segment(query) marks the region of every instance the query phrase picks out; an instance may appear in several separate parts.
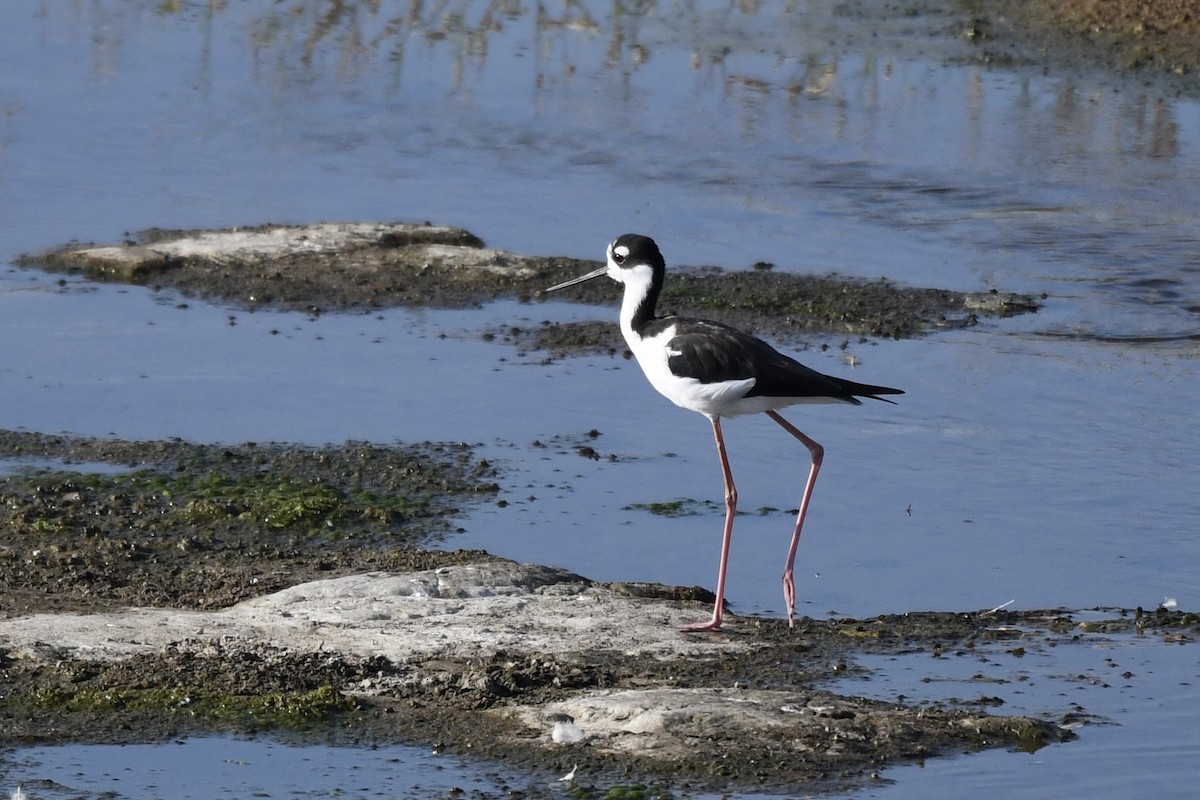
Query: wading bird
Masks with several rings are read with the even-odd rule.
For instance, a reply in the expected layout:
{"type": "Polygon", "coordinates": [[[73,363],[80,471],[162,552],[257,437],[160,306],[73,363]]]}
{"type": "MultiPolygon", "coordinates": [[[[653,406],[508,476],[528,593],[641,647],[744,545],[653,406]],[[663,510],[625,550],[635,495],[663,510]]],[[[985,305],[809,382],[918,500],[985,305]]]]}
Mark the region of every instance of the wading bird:
{"type": "Polygon", "coordinates": [[[637,234],[624,234],[608,245],[606,266],[545,290],[555,291],[605,275],[624,285],[620,322],[624,338],[653,388],[677,405],[704,415],[711,423],[724,480],[726,513],[712,619],[683,628],[692,632],[717,630],[722,622],[726,572],[737,494],[726,452],[720,418],[763,412],[801,442],[811,454],[811,466],[800,504],[782,578],[789,625],[794,626],[795,593],[793,576],[795,556],[815,482],[823,459],[824,448],[782,417],[777,410],[794,404],[839,402],[860,405],[860,396],[892,403],[879,395],[903,394],[902,390],[858,383],[820,373],[781,353],[758,338],[721,323],[673,316],[656,317],[656,304],[664,284],[665,262],[654,240],[637,234]]]}

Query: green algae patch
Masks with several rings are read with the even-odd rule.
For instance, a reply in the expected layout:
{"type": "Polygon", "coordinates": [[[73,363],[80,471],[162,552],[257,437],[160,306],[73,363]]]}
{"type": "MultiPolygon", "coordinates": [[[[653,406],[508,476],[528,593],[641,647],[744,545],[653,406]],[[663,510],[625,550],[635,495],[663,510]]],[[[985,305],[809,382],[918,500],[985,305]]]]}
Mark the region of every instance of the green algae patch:
{"type": "Polygon", "coordinates": [[[180,511],[184,518],[192,522],[224,519],[230,516],[258,525],[277,529],[316,525],[323,522],[331,527],[337,517],[358,510],[346,495],[324,482],[281,479],[275,476],[257,476],[239,481],[213,475],[203,482],[199,496],[192,497],[180,511]]]}
{"type": "Polygon", "coordinates": [[[452,524],[471,505],[493,497],[498,490],[493,468],[464,445],[431,443],[387,446],[358,442],[321,447],[274,444],[206,445],[178,441],[142,442],[64,437],[0,430],[0,456],[57,460],[64,468],[20,472],[0,477],[0,525],[8,534],[0,547],[0,576],[6,587],[10,609],[96,610],[125,605],[211,608],[224,606],[309,579],[331,577],[356,571],[426,569],[457,561],[465,556],[426,549],[456,528],[452,524]],[[73,471],[71,462],[106,465],[105,471],[73,471]]]}
{"type": "Polygon", "coordinates": [[[716,511],[717,507],[715,503],[690,499],[674,499],[676,500],[628,504],[623,510],[641,510],[656,516],[671,517],[695,516],[716,511]]]}
{"type": "Polygon", "coordinates": [[[75,731],[68,739],[91,730],[110,732],[102,739],[112,740],[111,731],[130,730],[138,737],[153,739],[189,731],[272,731],[287,732],[327,731],[358,724],[368,704],[347,687],[389,672],[389,666],[378,659],[347,658],[331,654],[292,653],[264,642],[225,636],[220,641],[182,640],[158,651],[109,662],[74,659],[57,652],[29,653],[34,658],[0,659],[8,686],[0,702],[0,715],[10,741],[31,737],[54,742],[64,729],[75,731]]]}
{"type": "MultiPolygon", "coordinates": [[[[152,524],[166,531],[201,530],[239,525],[256,529],[290,530],[335,535],[341,527],[350,531],[457,512],[457,508],[428,487],[366,489],[347,484],[343,476],[326,477],[239,469],[235,459],[228,460],[233,469],[225,471],[184,463],[167,472],[153,469],[117,474],[81,473],[64,470],[39,471],[4,479],[0,484],[8,508],[11,531],[95,535],[104,533],[96,517],[129,516],[129,529],[147,528],[152,524]]],[[[472,487],[458,486],[460,491],[494,490],[494,486],[472,487]]]]}
{"type": "Polygon", "coordinates": [[[83,713],[95,715],[121,714],[183,716],[207,723],[228,723],[236,726],[272,729],[307,730],[319,724],[325,724],[360,709],[359,701],[342,694],[338,688],[326,685],[302,692],[277,692],[260,695],[238,695],[217,693],[198,687],[106,688],[69,689],[56,687],[37,689],[25,698],[13,698],[7,702],[19,705],[24,702],[39,710],[60,713],[83,713]]]}
{"type": "Polygon", "coordinates": [[[10,483],[15,487],[27,486],[39,497],[58,497],[64,502],[40,508],[40,515],[30,521],[28,514],[13,514],[13,529],[19,533],[26,522],[33,531],[68,533],[73,530],[86,529],[95,511],[91,498],[111,506],[124,503],[140,516],[150,516],[167,527],[241,522],[251,526],[278,529],[308,529],[333,528],[338,519],[346,520],[360,514],[377,513],[379,508],[408,508],[428,507],[428,500],[411,501],[406,497],[380,499],[367,494],[352,494],[319,479],[302,479],[265,473],[234,477],[217,473],[195,474],[188,472],[173,475],[147,470],[124,474],[92,474],[57,470],[36,472],[10,483]]]}

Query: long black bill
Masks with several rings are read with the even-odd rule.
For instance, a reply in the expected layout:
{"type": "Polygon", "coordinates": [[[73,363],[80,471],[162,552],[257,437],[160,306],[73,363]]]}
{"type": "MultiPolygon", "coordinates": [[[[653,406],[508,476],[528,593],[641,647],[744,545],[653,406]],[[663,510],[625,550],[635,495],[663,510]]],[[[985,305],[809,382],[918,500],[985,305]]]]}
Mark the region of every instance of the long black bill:
{"type": "Polygon", "coordinates": [[[607,265],[591,272],[548,288],[545,292],[552,292],[578,284],[601,276],[607,274],[607,265]]]}

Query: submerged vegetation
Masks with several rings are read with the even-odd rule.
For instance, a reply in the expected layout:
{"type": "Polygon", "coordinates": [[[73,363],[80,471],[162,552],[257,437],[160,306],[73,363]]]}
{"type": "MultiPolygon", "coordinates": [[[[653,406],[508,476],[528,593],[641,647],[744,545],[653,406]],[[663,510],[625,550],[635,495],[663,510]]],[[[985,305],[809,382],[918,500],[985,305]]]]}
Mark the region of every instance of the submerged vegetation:
{"type": "Polygon", "coordinates": [[[466,446],[435,444],[383,446],[359,443],[317,448],[271,444],[201,445],[182,442],[123,442],[0,431],[0,454],[108,464],[106,471],[75,471],[69,465],[0,476],[0,525],[9,533],[0,549],[0,568],[13,608],[84,604],[89,611],[114,605],[222,606],[312,577],[373,568],[424,569],[454,559],[453,554],[427,552],[422,549],[447,531],[462,505],[497,492],[492,469],[466,446]]]}
{"type": "Polygon", "coordinates": [[[208,723],[230,723],[238,726],[302,731],[360,708],[356,700],[343,694],[338,687],[324,685],[311,690],[244,695],[219,693],[199,686],[157,686],[153,687],[83,688],[42,687],[33,691],[24,701],[35,708],[59,713],[80,712],[96,715],[117,713],[140,714],[146,713],[188,717],[208,723]]]}
{"type": "Polygon", "coordinates": [[[323,478],[259,472],[235,476],[217,471],[199,472],[186,470],[169,474],[155,469],[113,474],[71,472],[67,470],[39,470],[8,480],[8,486],[29,488],[35,497],[60,499],[59,503],[31,503],[23,508],[20,500],[9,501],[15,513],[10,519],[19,531],[23,522],[40,531],[88,530],[94,510],[88,500],[98,498],[111,505],[124,505],[138,515],[170,530],[182,525],[220,525],[238,523],[260,528],[282,529],[336,536],[343,527],[347,530],[365,524],[398,524],[439,511],[429,491],[388,493],[339,485],[323,478]],[[30,521],[28,509],[36,507],[41,515],[30,521]]]}
{"type": "MultiPolygon", "coordinates": [[[[643,503],[634,503],[624,506],[624,510],[642,510],[656,516],[669,517],[677,517],[694,516],[704,514],[723,513],[723,506],[711,500],[698,500],[690,498],[681,498],[668,501],[655,501],[643,503]]],[[[768,506],[763,506],[754,511],[738,511],[737,516],[752,515],[764,516],[781,511],[780,509],[768,506]]],[[[787,513],[797,513],[795,509],[787,513]]]]}

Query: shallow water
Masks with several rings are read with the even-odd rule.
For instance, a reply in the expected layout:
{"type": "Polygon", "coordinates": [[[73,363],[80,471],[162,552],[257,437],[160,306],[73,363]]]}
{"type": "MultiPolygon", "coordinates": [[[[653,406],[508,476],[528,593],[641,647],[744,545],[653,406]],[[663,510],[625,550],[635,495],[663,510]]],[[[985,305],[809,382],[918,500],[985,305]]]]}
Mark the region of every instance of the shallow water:
{"type": "Polygon", "coordinates": [[[428,749],[405,746],[358,748],[287,744],[270,740],[229,737],[201,737],[159,745],[89,745],[27,747],[0,768],[0,791],[20,789],[29,800],[60,800],[97,797],[159,798],[163,800],[209,799],[214,797],[363,798],[428,798],[477,791],[497,791],[506,785],[503,774],[470,768],[454,757],[434,755],[428,749]],[[412,779],[419,772],[419,783],[412,779]]]}
{"type": "MultiPolygon", "coordinates": [[[[953,288],[1048,293],[1039,314],[904,342],[812,341],[802,357],[816,369],[906,389],[899,406],[817,407],[790,415],[828,449],[798,562],[801,613],[866,614],[928,608],[1153,606],[1168,597],[1200,607],[1197,466],[1200,381],[1200,105],[1086,77],[994,70],[961,61],[970,45],[924,38],[945,19],[872,20],[834,13],[832,4],[729,6],[707,1],[615,13],[603,3],[573,3],[539,18],[531,8],[463,2],[407,11],[347,2],[328,18],[325,5],[46,3],[7,15],[0,42],[0,260],[71,239],[118,241],[125,230],[349,219],[424,219],[467,227],[495,247],[598,258],[606,241],[628,229],[654,234],[671,262],[743,268],[756,261],[953,288]]],[[[706,422],[655,397],[632,362],[600,356],[552,362],[482,338],[482,330],[572,318],[613,318],[616,310],[508,302],[457,312],[394,310],[359,316],[244,313],[156,291],[0,270],[0,425],[48,432],[229,441],[464,440],[505,468],[504,507],[476,509],[462,524],[468,532],[448,543],[567,567],[593,578],[713,584],[719,515],[660,518],[627,506],[680,498],[719,502],[721,481],[706,422]],[[604,456],[596,462],[575,452],[584,442],[604,456]]],[[[1085,726],[1078,741],[1032,755],[993,753],[888,772],[899,784],[870,790],[880,796],[1077,793],[1083,774],[1096,798],[1128,796],[1131,785],[1153,786],[1156,797],[1187,796],[1200,771],[1180,750],[1200,727],[1192,648],[1116,643],[1116,652],[1143,665],[1134,689],[1086,694],[1081,703],[1117,724],[1085,726]]],[[[728,592],[738,612],[780,614],[779,572],[806,459],[767,419],[743,419],[725,428],[744,510],[736,528],[728,592]]],[[[1047,677],[1079,670],[1067,654],[1031,666],[1021,710],[1058,716],[1076,699],[1047,677]]],[[[879,685],[908,680],[909,664],[875,664],[879,685]]]]}
{"type": "Polygon", "coordinates": [[[1083,709],[1094,718],[1080,730],[1082,746],[1048,747],[1031,754],[994,751],[957,759],[935,760],[886,772],[895,783],[859,793],[860,797],[906,797],[943,798],[962,797],[965,788],[978,797],[1045,798],[1054,786],[1069,796],[1133,797],[1188,797],[1194,792],[1185,779],[1192,774],[1188,763],[1200,745],[1200,729],[1194,723],[1195,682],[1200,673],[1192,645],[1164,642],[1161,637],[1120,635],[1089,637],[1088,645],[1026,650],[1019,658],[1001,648],[931,659],[929,654],[862,660],[873,671],[867,681],[848,681],[841,688],[891,701],[900,693],[910,700],[987,699],[995,713],[1036,713],[1047,697],[1056,696],[1063,707],[1083,709]],[[1138,739],[1152,734],[1153,753],[1138,739]],[[1125,766],[1104,768],[1106,762],[1125,766]]]}

